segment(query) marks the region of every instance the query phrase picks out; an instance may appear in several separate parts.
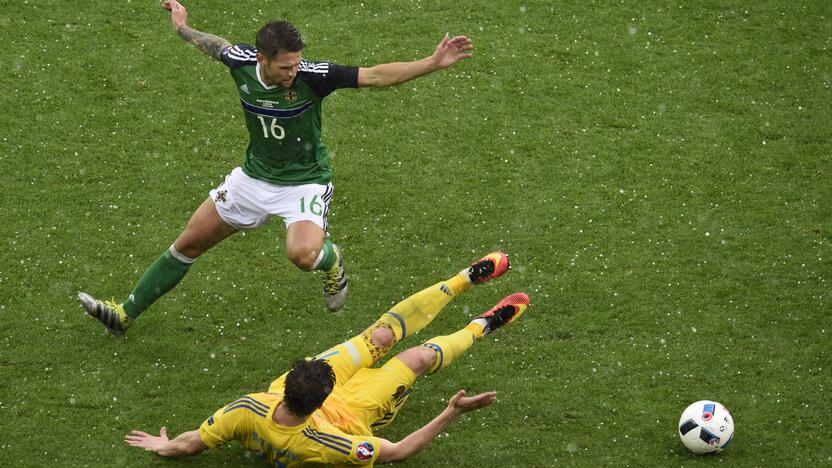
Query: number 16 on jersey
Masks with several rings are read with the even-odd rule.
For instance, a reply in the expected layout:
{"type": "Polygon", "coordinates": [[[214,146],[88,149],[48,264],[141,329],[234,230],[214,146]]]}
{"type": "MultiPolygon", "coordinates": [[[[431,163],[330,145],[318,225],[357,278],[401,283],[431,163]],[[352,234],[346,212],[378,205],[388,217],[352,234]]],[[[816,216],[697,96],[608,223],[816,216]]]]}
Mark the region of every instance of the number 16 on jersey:
{"type": "Polygon", "coordinates": [[[271,123],[267,126],[266,118],[261,115],[256,115],[262,126],[263,134],[264,138],[268,138],[271,137],[278,140],[282,140],[285,136],[285,131],[281,126],[277,124],[277,119],[271,118],[271,123]]]}

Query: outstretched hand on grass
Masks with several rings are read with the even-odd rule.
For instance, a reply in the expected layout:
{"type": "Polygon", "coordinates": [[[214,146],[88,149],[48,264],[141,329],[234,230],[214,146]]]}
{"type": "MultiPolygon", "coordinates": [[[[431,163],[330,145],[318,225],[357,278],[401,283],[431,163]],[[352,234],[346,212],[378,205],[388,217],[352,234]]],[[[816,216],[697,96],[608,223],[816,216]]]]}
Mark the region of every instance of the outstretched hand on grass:
{"type": "Polygon", "coordinates": [[[492,391],[478,394],[469,398],[465,396],[465,390],[460,390],[449,400],[448,408],[457,416],[467,412],[481,408],[490,405],[496,401],[496,392],[492,391]]]}
{"type": "Polygon", "coordinates": [[[132,431],[131,434],[126,435],[124,441],[129,445],[135,447],[142,448],[149,451],[158,452],[167,446],[169,439],[166,427],[162,426],[160,430],[160,436],[154,436],[142,431],[132,431]]]}

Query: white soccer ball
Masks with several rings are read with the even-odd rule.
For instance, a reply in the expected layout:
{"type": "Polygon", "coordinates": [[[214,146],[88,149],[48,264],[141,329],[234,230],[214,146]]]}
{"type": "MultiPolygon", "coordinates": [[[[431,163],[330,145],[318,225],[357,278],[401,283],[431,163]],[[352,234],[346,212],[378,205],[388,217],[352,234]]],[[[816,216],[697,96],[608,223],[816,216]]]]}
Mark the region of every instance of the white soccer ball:
{"type": "Polygon", "coordinates": [[[734,425],[733,420],[727,409],[719,403],[703,399],[692,404],[685,409],[680,418],[678,428],[678,433],[684,445],[695,454],[704,454],[723,450],[728,446],[732,439],[734,432],[734,425]]]}

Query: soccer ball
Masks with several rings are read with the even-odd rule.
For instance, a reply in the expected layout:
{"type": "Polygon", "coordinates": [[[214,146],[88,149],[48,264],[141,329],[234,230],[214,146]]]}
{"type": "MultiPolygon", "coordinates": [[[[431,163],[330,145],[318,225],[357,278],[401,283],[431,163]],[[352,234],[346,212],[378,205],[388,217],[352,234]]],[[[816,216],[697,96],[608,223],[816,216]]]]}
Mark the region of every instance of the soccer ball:
{"type": "Polygon", "coordinates": [[[728,446],[732,439],[734,431],[734,425],[733,420],[727,409],[719,403],[703,399],[692,404],[685,409],[681,416],[678,427],[679,435],[684,445],[695,454],[704,454],[723,450],[728,446]]]}

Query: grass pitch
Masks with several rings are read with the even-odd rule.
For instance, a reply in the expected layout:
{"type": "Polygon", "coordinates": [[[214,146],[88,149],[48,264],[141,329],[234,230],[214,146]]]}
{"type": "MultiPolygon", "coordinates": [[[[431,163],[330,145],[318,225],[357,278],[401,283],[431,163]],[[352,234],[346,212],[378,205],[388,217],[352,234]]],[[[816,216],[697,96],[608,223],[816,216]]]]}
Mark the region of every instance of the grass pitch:
{"type": "MultiPolygon", "coordinates": [[[[305,38],[307,58],[365,66],[427,56],[445,32],[472,36],[476,58],[390,90],[340,90],[325,100],[324,136],[334,158],[336,196],[332,206],[332,234],[347,256],[352,298],[335,316],[324,309],[317,276],[299,272],[284,258],[282,223],[233,237],[201,258],[180,286],[144,314],[124,340],[114,340],[77,308],[77,290],[123,299],[146,267],[171,243],[209,190],[243,159],[246,137],[234,88],[224,68],[178,38],[157,2],[1,1],[0,168],[4,187],[0,215],[0,310],[4,331],[0,345],[0,458],[9,466],[137,466],[178,464],[123,445],[122,436],[133,428],[155,432],[163,423],[174,434],[195,428],[217,408],[244,393],[261,390],[295,358],[313,354],[356,333],[393,303],[498,247],[511,254],[513,272],[458,299],[424,332],[404,345],[454,330],[511,291],[527,291],[534,304],[520,321],[479,344],[452,368],[420,382],[396,425],[377,434],[395,441],[430,420],[456,389],[498,390],[498,404],[463,418],[406,466],[700,466],[811,466],[832,464],[829,415],[832,253],[832,125],[832,10],[827,2],[479,2],[470,5],[428,1],[186,3],[192,26],[240,42],[252,42],[256,30],[268,19],[285,18],[296,24],[305,38]],[[731,408],[737,427],[732,447],[716,457],[694,457],[678,442],[675,425],[687,404],[708,397],[731,408]]],[[[257,464],[237,445],[184,462],[194,467],[257,464]]]]}

